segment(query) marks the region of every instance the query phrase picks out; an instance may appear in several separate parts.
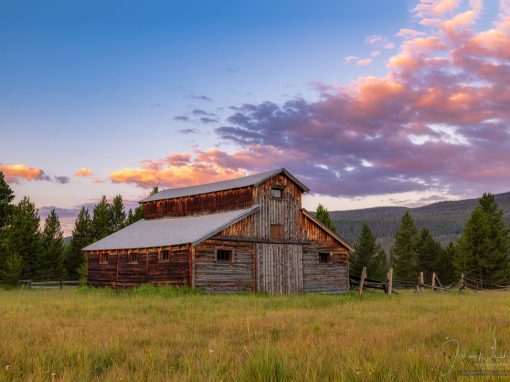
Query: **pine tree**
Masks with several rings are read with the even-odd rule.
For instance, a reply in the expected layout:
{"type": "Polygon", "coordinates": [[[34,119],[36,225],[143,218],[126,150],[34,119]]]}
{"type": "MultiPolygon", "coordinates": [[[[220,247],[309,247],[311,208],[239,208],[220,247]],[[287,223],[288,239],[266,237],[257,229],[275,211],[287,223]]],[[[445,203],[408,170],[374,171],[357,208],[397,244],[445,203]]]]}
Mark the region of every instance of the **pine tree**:
{"type": "Polygon", "coordinates": [[[418,233],[413,218],[407,211],[402,218],[401,223],[395,237],[395,241],[391,250],[395,272],[395,278],[407,281],[414,281],[417,277],[419,271],[417,265],[417,259],[416,246],[418,237],[418,233]]]}
{"type": "Polygon", "coordinates": [[[112,213],[112,232],[115,232],[125,227],[126,225],[126,214],[121,194],[114,197],[111,205],[112,213]]]}
{"type": "Polygon", "coordinates": [[[31,279],[35,277],[36,263],[39,256],[40,246],[39,218],[37,210],[29,198],[25,197],[14,207],[11,223],[5,233],[5,253],[20,256],[23,262],[21,277],[25,279],[31,279]]]}
{"type": "Polygon", "coordinates": [[[10,203],[14,200],[14,194],[12,190],[6,182],[4,176],[3,172],[0,172],[0,231],[7,225],[9,221],[13,211],[14,206],[10,203]]]}
{"type": "Polygon", "coordinates": [[[440,255],[437,259],[435,263],[435,267],[438,277],[443,284],[450,284],[457,280],[456,270],[454,266],[455,256],[455,246],[451,241],[447,246],[447,247],[441,250],[440,255]]]}
{"type": "Polygon", "coordinates": [[[442,249],[441,245],[434,239],[427,228],[424,228],[420,231],[416,247],[417,259],[417,267],[419,272],[423,271],[425,280],[431,280],[432,275],[433,271],[437,273],[437,269],[435,269],[438,260],[441,255],[442,249]]]}
{"type": "Polygon", "coordinates": [[[486,284],[502,284],[509,281],[509,272],[510,238],[509,229],[504,225],[503,218],[503,212],[498,206],[493,195],[489,194],[484,194],[468,220],[457,243],[457,257],[455,263],[457,269],[459,273],[463,273],[467,276],[479,279],[482,287],[486,284]]]}
{"type": "Polygon", "coordinates": [[[334,232],[336,232],[336,229],[333,223],[329,214],[328,210],[320,204],[319,204],[316,211],[316,218],[326,226],[334,232]]]}
{"type": "Polygon", "coordinates": [[[11,286],[15,286],[21,277],[23,265],[23,261],[22,257],[18,254],[14,252],[10,252],[5,254],[5,258],[3,260],[3,264],[0,270],[0,279],[8,285],[11,286]]]}
{"type": "Polygon", "coordinates": [[[70,244],[67,251],[65,266],[68,278],[74,280],[78,279],[80,275],[80,270],[86,262],[86,258],[82,251],[82,249],[93,242],[93,233],[92,220],[89,211],[83,206],[75,222],[75,223],[70,244]]]}
{"type": "Polygon", "coordinates": [[[367,276],[372,279],[384,280],[387,272],[384,250],[376,242],[376,238],[368,225],[364,224],[362,230],[355,246],[355,251],[350,256],[350,267],[349,271],[351,275],[356,276],[360,275],[364,266],[367,267],[367,276]]]}
{"type": "Polygon", "coordinates": [[[111,206],[108,202],[105,196],[102,196],[101,200],[95,207],[93,211],[92,224],[93,233],[93,237],[94,241],[99,240],[113,233],[113,215],[111,206]]]}
{"type": "Polygon", "coordinates": [[[37,278],[41,280],[58,280],[63,278],[63,255],[64,251],[63,242],[63,233],[61,229],[60,221],[54,209],[53,209],[48,216],[45,222],[44,230],[41,234],[41,248],[37,266],[37,278]]]}

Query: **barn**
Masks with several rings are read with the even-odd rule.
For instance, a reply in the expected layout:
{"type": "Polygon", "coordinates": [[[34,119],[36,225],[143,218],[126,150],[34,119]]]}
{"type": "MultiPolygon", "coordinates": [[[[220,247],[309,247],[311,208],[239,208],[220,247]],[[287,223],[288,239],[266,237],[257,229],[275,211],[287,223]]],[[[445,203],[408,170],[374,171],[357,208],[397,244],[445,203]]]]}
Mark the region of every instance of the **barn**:
{"type": "Polygon", "coordinates": [[[83,249],[88,258],[88,284],[92,286],[128,287],[146,283],[180,286],[187,285],[201,290],[218,292],[263,291],[272,294],[290,294],[314,292],[336,293],[348,290],[348,253],[354,249],[338,234],[330,230],[302,207],[302,195],[310,190],[286,169],[280,169],[235,179],[190,187],[163,190],[139,202],[144,206],[145,218],[83,249]]]}

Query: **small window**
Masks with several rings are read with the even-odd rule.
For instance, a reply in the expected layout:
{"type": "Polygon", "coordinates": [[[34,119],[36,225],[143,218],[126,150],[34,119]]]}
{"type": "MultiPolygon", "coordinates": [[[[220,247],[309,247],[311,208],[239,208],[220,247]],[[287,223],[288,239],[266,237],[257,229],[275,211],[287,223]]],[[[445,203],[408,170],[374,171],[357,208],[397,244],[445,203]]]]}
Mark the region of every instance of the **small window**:
{"type": "Polygon", "coordinates": [[[226,262],[231,262],[233,257],[233,252],[232,250],[222,249],[218,249],[216,252],[216,257],[217,261],[226,262]]]}
{"type": "Polygon", "coordinates": [[[278,187],[273,187],[271,190],[271,197],[275,199],[282,199],[283,193],[283,189],[278,187]]]}
{"type": "Polygon", "coordinates": [[[108,257],[108,253],[101,253],[99,256],[99,263],[102,264],[107,264],[109,259],[108,257]]]}
{"type": "Polygon", "coordinates": [[[168,262],[169,260],[169,255],[170,251],[168,250],[163,250],[159,252],[160,254],[160,262],[168,262]]]}
{"type": "Polygon", "coordinates": [[[132,252],[128,254],[128,263],[138,263],[138,253],[134,252],[132,252]]]}
{"type": "Polygon", "coordinates": [[[319,262],[322,263],[326,263],[330,262],[330,253],[325,252],[321,252],[320,254],[319,252],[319,262]]]}
{"type": "Polygon", "coordinates": [[[271,224],[270,227],[270,238],[273,239],[284,239],[284,226],[281,224],[271,224]]]}

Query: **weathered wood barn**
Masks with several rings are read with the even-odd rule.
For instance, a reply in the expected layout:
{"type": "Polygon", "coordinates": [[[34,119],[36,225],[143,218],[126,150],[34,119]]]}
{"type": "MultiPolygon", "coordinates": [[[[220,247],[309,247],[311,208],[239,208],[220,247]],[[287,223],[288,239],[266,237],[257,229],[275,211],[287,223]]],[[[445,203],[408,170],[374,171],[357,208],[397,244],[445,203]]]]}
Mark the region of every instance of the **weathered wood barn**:
{"type": "Polygon", "coordinates": [[[301,207],[302,194],[310,190],[284,168],[236,179],[198,186],[164,190],[141,201],[144,207],[145,218],[85,248],[88,259],[88,284],[95,286],[131,286],[143,283],[182,285],[209,291],[265,291],[271,294],[287,294],[309,292],[340,292],[348,289],[348,252],[353,249],[343,238],[326,227],[301,207]]]}

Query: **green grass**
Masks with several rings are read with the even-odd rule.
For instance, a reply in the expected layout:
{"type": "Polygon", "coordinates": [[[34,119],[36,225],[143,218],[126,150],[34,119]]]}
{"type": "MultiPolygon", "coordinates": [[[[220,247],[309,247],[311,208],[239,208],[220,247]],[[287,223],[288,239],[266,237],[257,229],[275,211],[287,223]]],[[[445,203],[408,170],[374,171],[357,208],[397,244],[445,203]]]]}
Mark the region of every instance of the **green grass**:
{"type": "MultiPolygon", "coordinates": [[[[456,380],[455,369],[510,369],[510,292],[454,293],[402,293],[397,296],[349,293],[340,296],[312,295],[288,297],[273,297],[249,294],[235,295],[208,295],[185,289],[144,287],[128,291],[83,288],[76,290],[20,290],[0,291],[0,381],[203,381],[284,381],[288,380],[337,381],[438,381],[441,368],[445,369],[454,351],[451,345],[442,346],[448,337],[458,340],[461,354],[480,353],[489,355],[493,339],[497,339],[498,353],[508,353],[498,364],[474,365],[472,361],[459,361],[446,380],[456,380]]],[[[478,377],[470,380],[497,380],[478,377]]]]}

